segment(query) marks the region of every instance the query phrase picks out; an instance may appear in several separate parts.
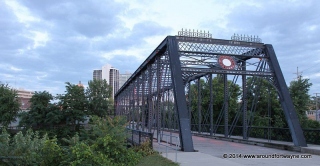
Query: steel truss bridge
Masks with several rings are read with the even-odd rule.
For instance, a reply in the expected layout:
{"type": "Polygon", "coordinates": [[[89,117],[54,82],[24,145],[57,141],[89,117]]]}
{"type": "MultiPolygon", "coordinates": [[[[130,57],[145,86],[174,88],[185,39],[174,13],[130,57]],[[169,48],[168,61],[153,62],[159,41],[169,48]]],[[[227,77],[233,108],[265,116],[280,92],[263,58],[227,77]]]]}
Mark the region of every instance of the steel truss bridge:
{"type": "Polygon", "coordinates": [[[167,36],[160,44],[140,66],[115,95],[115,115],[125,115],[130,123],[129,128],[136,130],[151,132],[157,132],[157,138],[159,139],[161,131],[175,131],[179,133],[181,150],[190,152],[194,150],[192,138],[192,132],[205,133],[212,135],[218,132],[222,133],[226,138],[231,136],[237,124],[241,123],[241,134],[243,139],[248,139],[248,135],[252,119],[249,115],[253,113],[260,98],[258,84],[251,83],[260,80],[264,80],[270,83],[270,87],[276,90],[285,118],[289,128],[292,140],[295,146],[307,146],[298,118],[274,50],[272,45],[261,43],[260,39],[255,37],[235,36],[230,40],[216,39],[212,38],[209,33],[182,31],[176,36],[167,36]],[[230,115],[230,99],[232,88],[229,86],[231,79],[233,83],[240,84],[242,94],[237,105],[240,105],[232,119],[229,119],[230,115]],[[214,108],[213,104],[217,97],[216,90],[212,83],[214,79],[220,80],[223,93],[222,108],[214,108]],[[202,103],[204,99],[202,93],[208,93],[208,104],[207,108],[202,108],[202,103]],[[252,101],[248,103],[248,91],[255,94],[256,98],[252,101]],[[209,87],[209,92],[202,91],[202,86],[201,82],[205,82],[209,87]],[[249,83],[248,78],[253,80],[249,83]]]}

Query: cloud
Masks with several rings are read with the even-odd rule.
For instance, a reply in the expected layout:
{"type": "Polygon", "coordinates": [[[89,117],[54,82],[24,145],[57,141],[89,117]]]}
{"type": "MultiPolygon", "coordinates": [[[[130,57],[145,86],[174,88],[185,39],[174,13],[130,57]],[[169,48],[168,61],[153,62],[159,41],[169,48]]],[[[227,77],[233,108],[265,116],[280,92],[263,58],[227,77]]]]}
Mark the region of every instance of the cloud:
{"type": "MultiPolygon", "coordinates": [[[[119,26],[120,22],[117,18],[117,15],[123,8],[120,4],[109,1],[110,2],[101,3],[97,1],[94,4],[89,1],[76,2],[54,1],[7,1],[0,4],[0,14],[4,16],[0,18],[1,41],[0,46],[0,62],[6,62],[7,68],[12,70],[6,72],[11,73],[15,72],[15,82],[21,81],[17,86],[32,87],[36,91],[38,87],[55,89],[50,87],[55,85],[45,83],[46,81],[51,82],[58,80],[63,80],[62,83],[68,81],[72,82],[84,79],[88,80],[92,72],[87,69],[93,67],[98,61],[98,55],[92,55],[92,44],[95,45],[93,38],[97,36],[102,36],[110,34],[119,26]],[[28,81],[22,81],[24,79],[28,79],[28,81]],[[26,78],[28,74],[30,78],[26,78]]],[[[14,82],[11,74],[5,74],[1,79],[4,81],[14,82]]],[[[7,69],[0,68],[2,71],[7,69]]]]}
{"type": "Polygon", "coordinates": [[[38,0],[27,1],[21,0],[0,1],[0,81],[13,83],[17,86],[32,90],[47,90],[52,93],[64,93],[64,82],[77,83],[81,80],[84,84],[92,78],[92,71],[100,68],[107,63],[111,64],[122,72],[134,72],[137,68],[150,54],[167,35],[173,35],[182,28],[193,28],[201,30],[210,30],[214,37],[228,39],[234,33],[259,35],[265,43],[273,44],[287,81],[292,79],[297,66],[316,83],[320,78],[312,75],[320,70],[317,66],[318,56],[320,52],[320,42],[316,39],[320,34],[320,16],[318,10],[320,4],[313,1],[302,2],[298,1],[268,1],[264,2],[245,0],[229,2],[219,0],[215,1],[182,1],[158,0],[154,1],[96,0],[67,1],[63,0],[48,1],[38,0]],[[310,65],[315,67],[306,70],[310,65]]]}
{"type": "Polygon", "coordinates": [[[61,30],[62,33],[71,34],[76,34],[83,35],[90,38],[98,36],[106,35],[113,32],[121,23],[117,17],[124,8],[121,4],[114,2],[110,0],[102,1],[96,1],[84,0],[80,2],[78,1],[48,1],[37,0],[33,1],[19,1],[28,7],[33,9],[34,14],[42,19],[52,23],[55,25],[60,25],[55,27],[56,29],[61,30]],[[69,31],[62,31],[67,29],[69,31]]]}
{"type": "Polygon", "coordinates": [[[227,26],[239,32],[235,33],[243,33],[247,34],[254,33],[261,34],[263,41],[268,42],[276,43],[284,47],[291,47],[297,44],[303,44],[307,42],[317,42],[316,35],[319,35],[320,29],[317,29],[317,25],[319,25],[320,21],[319,19],[320,15],[318,12],[313,12],[320,7],[320,4],[315,1],[301,2],[303,1],[294,1],[296,2],[288,5],[288,1],[269,1],[265,4],[260,6],[256,6],[252,4],[245,4],[234,7],[234,12],[229,13],[228,17],[229,21],[227,26]]]}
{"type": "Polygon", "coordinates": [[[21,71],[22,71],[22,69],[11,65],[2,63],[1,65],[0,63],[0,69],[14,72],[21,71]]]}
{"type": "Polygon", "coordinates": [[[26,27],[28,27],[30,22],[39,22],[40,20],[31,15],[29,9],[25,7],[20,5],[18,2],[14,1],[12,1],[6,0],[5,3],[8,7],[12,9],[14,14],[17,18],[18,21],[24,24],[25,24],[26,27]]]}
{"type": "MultiPolygon", "coordinates": [[[[319,61],[320,57],[316,56],[319,52],[320,41],[316,38],[320,35],[320,30],[318,26],[320,23],[320,13],[316,12],[320,6],[320,4],[316,1],[271,1],[267,1],[262,5],[251,3],[246,3],[235,5],[227,17],[227,27],[231,29],[236,33],[254,35],[259,35],[264,43],[272,44],[274,47],[281,67],[287,82],[292,81],[295,76],[293,75],[296,71],[297,67],[299,67],[300,71],[308,67],[317,64],[314,62],[319,61]]],[[[320,81],[320,78],[310,77],[311,81],[320,81]]]]}

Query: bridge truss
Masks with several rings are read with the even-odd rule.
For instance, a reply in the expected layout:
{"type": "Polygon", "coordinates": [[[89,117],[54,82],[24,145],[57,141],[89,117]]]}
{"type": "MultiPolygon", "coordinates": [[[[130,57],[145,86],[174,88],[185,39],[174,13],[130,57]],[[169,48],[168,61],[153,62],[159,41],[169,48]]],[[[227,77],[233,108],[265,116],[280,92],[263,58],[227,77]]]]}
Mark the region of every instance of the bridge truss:
{"type": "Polygon", "coordinates": [[[115,113],[118,115],[126,115],[130,123],[129,127],[136,130],[152,132],[156,132],[159,140],[161,131],[179,131],[181,149],[184,151],[194,151],[192,139],[192,132],[196,132],[201,133],[206,132],[212,135],[218,132],[218,127],[223,127],[222,131],[225,137],[230,137],[236,125],[240,120],[242,131],[242,135],[243,139],[248,139],[248,134],[249,126],[252,120],[250,116],[259,100],[259,87],[251,83],[262,79],[270,83],[271,87],[276,89],[290,132],[293,142],[295,146],[307,146],[303,133],[286,84],[273,47],[269,44],[263,44],[258,38],[254,38],[235,36],[230,40],[215,39],[206,33],[198,33],[183,31],[177,36],[167,36],[161,43],[141,65],[115,95],[115,113]],[[229,85],[228,80],[241,85],[241,97],[238,102],[240,106],[237,110],[233,119],[229,119],[230,109],[229,102],[232,89],[229,85]],[[214,116],[215,109],[213,104],[217,96],[215,88],[212,84],[214,76],[223,86],[223,105],[218,116],[214,116]],[[204,99],[202,93],[209,93],[208,105],[205,109],[201,104],[204,99]],[[248,90],[256,94],[257,97],[248,106],[248,90]],[[201,83],[205,82],[209,87],[209,92],[203,92],[201,83]],[[253,80],[249,85],[247,80],[250,76],[253,80]]]}

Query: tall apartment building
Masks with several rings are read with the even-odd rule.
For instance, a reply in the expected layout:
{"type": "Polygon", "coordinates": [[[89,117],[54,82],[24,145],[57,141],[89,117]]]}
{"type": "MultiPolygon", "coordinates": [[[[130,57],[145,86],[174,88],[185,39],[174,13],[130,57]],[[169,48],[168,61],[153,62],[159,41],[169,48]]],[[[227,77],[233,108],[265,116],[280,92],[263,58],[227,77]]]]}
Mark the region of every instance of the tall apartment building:
{"type": "Polygon", "coordinates": [[[120,74],[119,77],[119,88],[121,88],[127,80],[131,77],[132,73],[127,72],[124,74],[120,74]]]}
{"type": "Polygon", "coordinates": [[[111,68],[109,74],[109,81],[110,79],[109,83],[110,81],[109,86],[110,84],[113,88],[112,96],[114,96],[114,95],[119,89],[119,70],[114,68],[111,68]]]}
{"type": "Polygon", "coordinates": [[[102,70],[94,70],[93,73],[93,79],[100,80],[102,80],[102,70]]]}
{"type": "Polygon", "coordinates": [[[112,97],[114,97],[114,95],[117,91],[119,88],[119,70],[113,67],[109,64],[105,64],[107,65],[102,66],[102,70],[94,70],[93,73],[93,79],[97,79],[101,80],[105,79],[107,82],[112,88],[112,97]]]}

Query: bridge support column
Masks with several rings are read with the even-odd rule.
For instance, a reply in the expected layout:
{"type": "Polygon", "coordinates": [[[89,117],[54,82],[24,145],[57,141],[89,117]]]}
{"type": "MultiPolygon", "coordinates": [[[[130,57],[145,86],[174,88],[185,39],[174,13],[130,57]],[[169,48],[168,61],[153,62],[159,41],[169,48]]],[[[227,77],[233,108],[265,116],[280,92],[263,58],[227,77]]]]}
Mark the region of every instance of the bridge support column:
{"type": "Polygon", "coordinates": [[[227,138],[229,134],[228,125],[228,115],[229,95],[228,84],[227,75],[225,74],[223,74],[224,84],[224,134],[225,138],[227,138]]]}
{"type": "Polygon", "coordinates": [[[189,113],[188,111],[190,120],[190,126],[192,130],[192,121],[191,123],[192,119],[192,105],[191,107],[192,103],[191,86],[191,81],[189,81],[188,84],[188,103],[189,111],[188,109],[189,113]]]}
{"type": "Polygon", "coordinates": [[[279,90],[279,94],[281,105],[284,111],[285,117],[287,121],[289,127],[293,142],[295,146],[300,146],[305,147],[307,146],[302,129],[300,125],[298,117],[296,112],[291,98],[289,92],[288,88],[286,84],[279,64],[277,59],[273,48],[272,45],[266,44],[266,53],[270,58],[270,66],[273,71],[275,74],[275,84],[279,90]]]}
{"type": "MultiPolygon", "coordinates": [[[[247,113],[247,80],[246,75],[243,75],[242,78],[242,89],[243,93],[242,102],[243,112],[242,110],[243,118],[243,139],[246,140],[248,139],[248,133],[247,135],[248,130],[248,126],[247,113]]],[[[242,70],[245,71],[246,71],[246,61],[243,61],[242,64],[242,70]]]]}
{"type": "Polygon", "coordinates": [[[201,115],[202,115],[201,111],[202,107],[201,96],[201,88],[202,90],[201,85],[201,83],[200,78],[198,78],[197,83],[198,93],[198,97],[196,98],[198,98],[197,102],[198,116],[198,132],[200,135],[201,131],[201,127],[202,119],[201,115]]]}
{"type": "Polygon", "coordinates": [[[191,132],[190,122],[190,118],[188,115],[188,111],[184,86],[182,77],[182,73],[181,68],[180,59],[178,51],[178,45],[175,37],[169,37],[167,38],[170,66],[171,72],[171,76],[174,93],[174,97],[175,105],[177,111],[179,127],[179,134],[180,138],[181,150],[188,152],[193,152],[194,150],[191,132]]]}
{"type": "Polygon", "coordinates": [[[156,102],[156,114],[155,114],[157,126],[157,138],[158,142],[160,142],[161,122],[161,105],[160,107],[161,101],[161,72],[160,74],[161,69],[160,56],[156,58],[157,69],[156,70],[157,89],[156,102]]]}
{"type": "Polygon", "coordinates": [[[209,79],[210,95],[209,109],[210,111],[210,136],[214,135],[213,134],[213,99],[212,84],[212,74],[209,74],[209,79]]]}
{"type": "Polygon", "coordinates": [[[152,79],[153,81],[152,77],[153,75],[152,70],[152,66],[150,65],[148,65],[148,96],[147,100],[148,110],[147,117],[148,115],[148,132],[152,132],[153,122],[154,122],[153,117],[154,119],[153,114],[153,109],[152,94],[151,95],[152,91],[152,79]]]}

